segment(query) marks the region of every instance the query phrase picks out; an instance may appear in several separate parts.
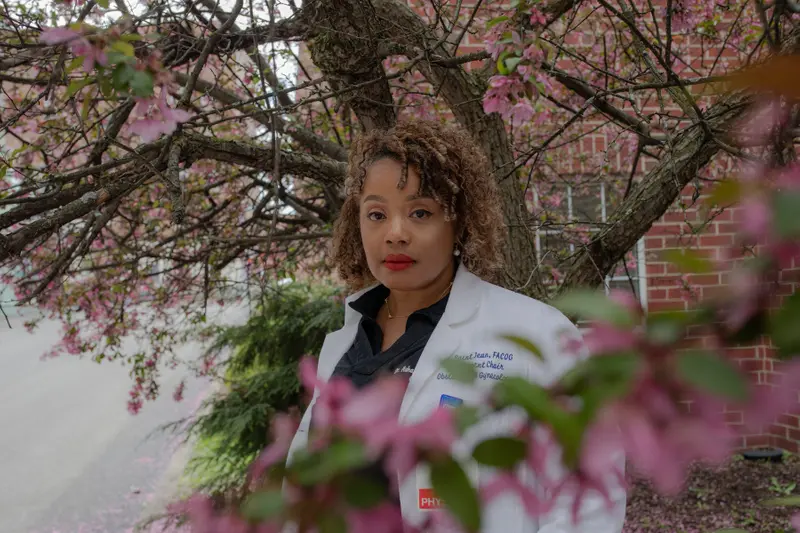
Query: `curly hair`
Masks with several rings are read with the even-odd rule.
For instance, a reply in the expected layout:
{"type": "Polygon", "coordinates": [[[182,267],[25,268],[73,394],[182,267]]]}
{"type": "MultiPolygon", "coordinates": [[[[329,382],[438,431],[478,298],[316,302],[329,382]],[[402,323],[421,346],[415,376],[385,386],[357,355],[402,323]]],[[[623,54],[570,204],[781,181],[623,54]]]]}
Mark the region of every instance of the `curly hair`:
{"type": "Polygon", "coordinates": [[[421,177],[420,193],[432,197],[444,210],[446,219],[456,221],[456,245],[461,253],[460,258],[467,269],[483,279],[493,280],[501,266],[504,229],[499,193],[490,172],[488,161],[476,143],[462,129],[428,120],[405,119],[389,130],[374,130],[358,138],[351,146],[345,188],[346,197],[334,226],[331,260],[341,278],[352,288],[361,288],[375,281],[369,269],[361,240],[359,221],[359,199],[369,166],[381,159],[390,158],[400,163],[404,169],[397,188],[402,189],[406,184],[408,167],[412,165],[421,177]]]}

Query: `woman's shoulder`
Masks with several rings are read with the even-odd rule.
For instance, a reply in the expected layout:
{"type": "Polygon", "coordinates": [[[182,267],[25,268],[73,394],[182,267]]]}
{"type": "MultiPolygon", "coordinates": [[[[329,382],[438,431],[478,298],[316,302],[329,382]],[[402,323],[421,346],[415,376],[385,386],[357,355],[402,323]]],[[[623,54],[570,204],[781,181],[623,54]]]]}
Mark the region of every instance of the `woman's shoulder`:
{"type": "Polygon", "coordinates": [[[560,311],[554,307],[540,300],[531,297],[505,288],[484,280],[484,295],[486,307],[500,320],[524,323],[529,326],[534,325],[538,330],[550,326],[555,328],[574,327],[571,321],[560,311]]]}

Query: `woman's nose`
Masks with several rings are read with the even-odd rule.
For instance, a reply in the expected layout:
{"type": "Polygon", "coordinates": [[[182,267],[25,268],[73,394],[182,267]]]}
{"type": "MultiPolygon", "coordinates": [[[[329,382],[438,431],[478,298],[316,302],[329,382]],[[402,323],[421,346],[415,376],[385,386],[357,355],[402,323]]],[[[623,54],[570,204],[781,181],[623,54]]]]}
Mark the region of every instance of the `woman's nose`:
{"type": "Polygon", "coordinates": [[[387,243],[408,242],[408,233],[404,217],[391,217],[389,221],[389,226],[386,238],[387,243]]]}

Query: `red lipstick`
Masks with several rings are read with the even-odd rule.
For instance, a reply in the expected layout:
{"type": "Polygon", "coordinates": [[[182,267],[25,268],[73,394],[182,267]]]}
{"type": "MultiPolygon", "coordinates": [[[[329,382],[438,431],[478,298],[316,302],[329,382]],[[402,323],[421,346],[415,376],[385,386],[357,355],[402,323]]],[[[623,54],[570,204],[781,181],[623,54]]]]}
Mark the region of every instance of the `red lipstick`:
{"type": "Polygon", "coordinates": [[[385,266],[389,269],[395,271],[399,271],[404,270],[410,267],[414,264],[414,260],[410,257],[406,255],[402,254],[390,254],[385,257],[384,262],[385,266]]]}

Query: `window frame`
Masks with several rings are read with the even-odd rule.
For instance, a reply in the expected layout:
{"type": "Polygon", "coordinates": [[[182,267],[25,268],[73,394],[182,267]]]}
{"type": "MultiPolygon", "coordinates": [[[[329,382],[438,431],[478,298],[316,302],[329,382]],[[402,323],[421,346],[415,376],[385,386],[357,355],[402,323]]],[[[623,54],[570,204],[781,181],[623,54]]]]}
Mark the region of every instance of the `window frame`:
{"type": "MultiPolygon", "coordinates": [[[[635,245],[637,267],[635,276],[630,277],[625,275],[614,276],[609,274],[604,279],[604,292],[609,295],[611,282],[630,281],[636,284],[638,292],[637,298],[645,312],[648,307],[645,239],[641,237],[635,245]]],[[[535,231],[535,243],[537,264],[541,264],[542,258],[542,235],[556,235],[560,233],[558,230],[542,229],[538,226],[535,231]]],[[[599,184],[599,196],[601,216],[600,223],[607,223],[606,183],[602,181],[599,184]]],[[[574,222],[573,205],[573,186],[566,183],[567,219],[574,222]]],[[[538,191],[534,186],[533,193],[534,206],[539,208],[539,196],[538,191]]],[[[575,252],[575,244],[570,242],[569,247],[571,253],[575,252]]],[[[590,231],[600,231],[599,228],[590,231]]]]}

